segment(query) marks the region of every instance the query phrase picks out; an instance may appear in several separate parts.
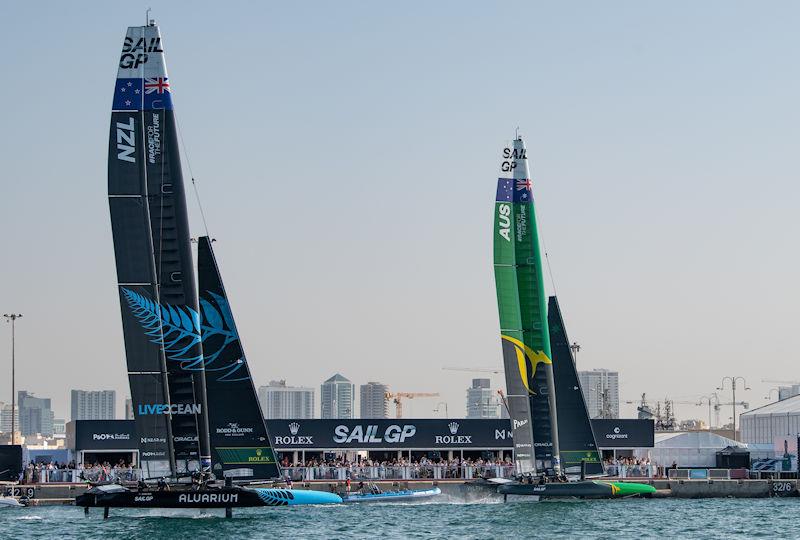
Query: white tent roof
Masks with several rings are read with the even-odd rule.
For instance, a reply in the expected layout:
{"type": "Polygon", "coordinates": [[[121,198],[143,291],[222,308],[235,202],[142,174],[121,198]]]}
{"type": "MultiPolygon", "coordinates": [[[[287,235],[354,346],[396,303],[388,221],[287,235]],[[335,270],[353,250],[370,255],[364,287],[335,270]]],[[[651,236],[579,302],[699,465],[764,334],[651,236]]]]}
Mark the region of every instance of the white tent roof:
{"type": "Polygon", "coordinates": [[[748,447],[746,444],[706,431],[696,431],[694,432],[661,432],[655,434],[655,448],[705,448],[722,449],[728,446],[748,447]]]}
{"type": "Polygon", "coordinates": [[[796,413],[800,413],[800,395],[798,395],[748,411],[741,414],[741,416],[762,415],[779,414],[796,413]]]}

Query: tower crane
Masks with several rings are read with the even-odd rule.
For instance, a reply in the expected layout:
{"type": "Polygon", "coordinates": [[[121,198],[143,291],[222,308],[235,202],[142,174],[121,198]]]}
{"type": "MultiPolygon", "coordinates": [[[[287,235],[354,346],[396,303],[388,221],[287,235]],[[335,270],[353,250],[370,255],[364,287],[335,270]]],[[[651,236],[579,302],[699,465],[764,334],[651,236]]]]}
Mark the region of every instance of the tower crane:
{"type": "Polygon", "coordinates": [[[464,367],[458,367],[448,366],[441,369],[446,370],[452,371],[475,372],[499,374],[504,374],[504,367],[476,367],[472,368],[464,367]]]}
{"type": "Polygon", "coordinates": [[[439,397],[439,393],[406,392],[405,392],[384,392],[384,400],[393,400],[396,407],[396,418],[402,418],[402,414],[403,410],[402,405],[402,399],[409,399],[427,397],[439,397]]]}

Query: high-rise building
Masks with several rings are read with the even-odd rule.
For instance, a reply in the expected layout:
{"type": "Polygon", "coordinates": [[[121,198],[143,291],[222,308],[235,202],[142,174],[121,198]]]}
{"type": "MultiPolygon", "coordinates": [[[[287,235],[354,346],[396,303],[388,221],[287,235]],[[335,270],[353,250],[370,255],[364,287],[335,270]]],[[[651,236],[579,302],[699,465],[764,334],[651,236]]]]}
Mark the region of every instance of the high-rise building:
{"type": "Polygon", "coordinates": [[[97,420],[116,419],[116,392],[113,390],[103,390],[95,391],[77,390],[73,389],[71,392],[71,420],[97,420]]]}
{"type": "Polygon", "coordinates": [[[500,414],[500,403],[497,395],[491,388],[491,383],[490,379],[482,378],[472,380],[472,386],[466,390],[467,398],[467,418],[498,418],[500,414]]]}
{"type": "Polygon", "coordinates": [[[580,371],[578,374],[590,418],[619,418],[619,372],[604,369],[594,369],[590,371],[580,371]]]}
{"type": "MultiPolygon", "coordinates": [[[[12,426],[11,403],[4,403],[0,402],[0,432],[7,433],[11,433],[12,426]]],[[[19,414],[19,407],[15,405],[14,410],[14,429],[18,432],[20,431],[19,414]]]]}
{"type": "Polygon", "coordinates": [[[19,409],[20,431],[23,436],[27,436],[39,434],[45,437],[52,437],[53,433],[53,428],[54,414],[51,408],[51,398],[37,398],[33,394],[26,391],[19,391],[17,401],[19,409]]]}
{"type": "Polygon", "coordinates": [[[337,373],[326,381],[321,385],[321,417],[324,419],[346,419],[354,417],[354,408],[355,388],[353,384],[341,374],[337,373]]]}
{"type": "Polygon", "coordinates": [[[125,420],[135,420],[133,408],[133,403],[131,398],[126,398],[125,401],[125,420]]]}
{"type": "Polygon", "coordinates": [[[360,418],[366,419],[381,418],[388,418],[388,404],[385,395],[388,391],[388,386],[377,382],[370,382],[360,386],[360,418]]]}
{"type": "Polygon", "coordinates": [[[285,380],[273,381],[266,386],[258,387],[258,397],[264,417],[268,419],[314,419],[314,389],[305,387],[297,387],[287,386],[285,380]]]}
{"type": "Polygon", "coordinates": [[[66,421],[63,419],[54,419],[53,424],[53,438],[62,438],[66,436],[66,421]]]}

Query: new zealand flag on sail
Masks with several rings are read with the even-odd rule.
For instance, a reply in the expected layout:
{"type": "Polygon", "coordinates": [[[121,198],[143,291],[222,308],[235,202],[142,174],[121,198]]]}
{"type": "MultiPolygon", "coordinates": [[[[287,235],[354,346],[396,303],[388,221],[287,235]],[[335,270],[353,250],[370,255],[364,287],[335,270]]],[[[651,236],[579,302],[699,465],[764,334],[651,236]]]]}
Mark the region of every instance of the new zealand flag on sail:
{"type": "Polygon", "coordinates": [[[112,110],[147,110],[162,109],[173,110],[170,85],[167,77],[154,77],[152,78],[118,78],[116,82],[112,110]]]}
{"type": "Polygon", "coordinates": [[[499,178],[497,187],[496,202],[507,202],[524,203],[533,201],[532,192],[532,183],[530,179],[499,178]]]}

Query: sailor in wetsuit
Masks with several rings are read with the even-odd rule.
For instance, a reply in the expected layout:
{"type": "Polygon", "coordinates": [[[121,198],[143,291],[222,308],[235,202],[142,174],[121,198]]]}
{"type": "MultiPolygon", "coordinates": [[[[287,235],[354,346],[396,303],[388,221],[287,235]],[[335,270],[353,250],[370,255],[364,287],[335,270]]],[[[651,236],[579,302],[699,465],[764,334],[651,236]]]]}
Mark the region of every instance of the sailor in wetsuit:
{"type": "Polygon", "coordinates": [[[157,487],[158,491],[170,491],[170,488],[163,477],[159,479],[157,483],[157,487]]]}
{"type": "Polygon", "coordinates": [[[139,479],[137,485],[139,493],[148,489],[147,485],[143,479],[139,479]]]}

